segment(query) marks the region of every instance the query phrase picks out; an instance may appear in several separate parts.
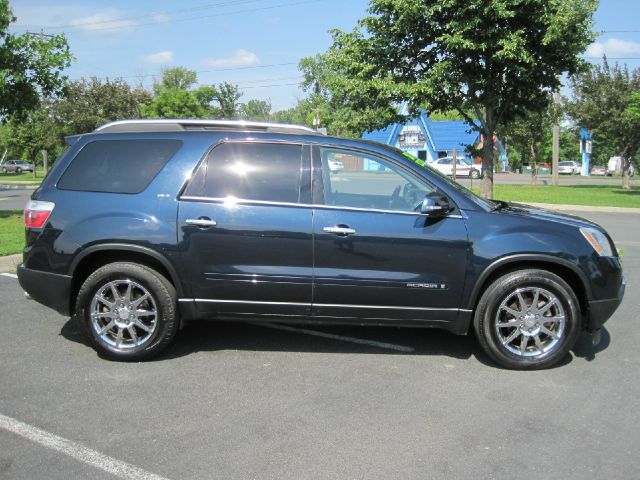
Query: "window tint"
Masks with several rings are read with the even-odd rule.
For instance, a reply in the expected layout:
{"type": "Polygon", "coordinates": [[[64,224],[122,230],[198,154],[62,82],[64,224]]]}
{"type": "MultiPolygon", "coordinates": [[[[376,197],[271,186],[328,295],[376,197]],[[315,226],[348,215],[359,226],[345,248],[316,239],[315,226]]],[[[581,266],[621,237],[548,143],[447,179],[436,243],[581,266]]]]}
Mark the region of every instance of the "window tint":
{"type": "Polygon", "coordinates": [[[355,152],[330,148],[320,148],[323,176],[324,199],[327,205],[375,209],[405,211],[414,211],[427,193],[433,190],[431,186],[401,167],[383,158],[370,156],[355,152]],[[342,162],[344,168],[339,170],[331,167],[331,163],[336,161],[342,162]]]}
{"type": "Polygon", "coordinates": [[[142,192],[180,147],[182,142],[177,140],[98,140],[85,145],[72,161],[59,181],[57,185],[59,189],[133,194],[142,192]]]}
{"type": "Polygon", "coordinates": [[[302,146],[286,144],[236,143],[225,143],[213,149],[208,158],[199,168],[185,192],[186,196],[205,196],[211,198],[219,198],[234,197],[239,199],[293,203],[300,203],[301,188],[302,146]]]}

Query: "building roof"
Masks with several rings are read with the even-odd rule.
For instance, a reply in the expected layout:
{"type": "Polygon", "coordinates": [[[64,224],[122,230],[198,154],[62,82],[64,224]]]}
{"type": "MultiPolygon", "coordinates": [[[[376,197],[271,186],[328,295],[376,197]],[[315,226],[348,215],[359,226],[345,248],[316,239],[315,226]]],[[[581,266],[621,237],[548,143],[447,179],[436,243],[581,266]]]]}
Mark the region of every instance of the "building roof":
{"type": "MultiPolygon", "coordinates": [[[[426,111],[417,118],[410,120],[406,124],[420,125],[422,129],[426,129],[426,135],[434,151],[449,151],[455,148],[460,149],[478,143],[478,131],[472,131],[470,126],[465,121],[435,121],[431,120],[426,111]]],[[[384,129],[371,132],[366,132],[363,136],[364,139],[376,141],[387,144],[391,144],[395,143],[397,135],[404,124],[393,124],[388,126],[384,129]]]]}

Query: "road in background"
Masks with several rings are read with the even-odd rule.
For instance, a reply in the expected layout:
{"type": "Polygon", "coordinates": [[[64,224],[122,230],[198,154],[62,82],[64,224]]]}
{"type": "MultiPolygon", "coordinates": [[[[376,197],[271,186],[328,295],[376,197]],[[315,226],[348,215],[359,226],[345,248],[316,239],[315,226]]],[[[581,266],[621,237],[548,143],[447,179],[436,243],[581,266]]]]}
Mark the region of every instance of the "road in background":
{"type": "Polygon", "coordinates": [[[0,210],[23,210],[34,189],[0,189],[0,210]]]}
{"type": "MultiPolygon", "coordinates": [[[[250,324],[192,323],[178,334],[175,345],[155,362],[119,363],[100,359],[83,341],[74,321],[26,299],[14,278],[0,276],[0,413],[156,474],[173,479],[401,478],[405,479],[488,478],[531,477],[542,478],[640,478],[640,417],[637,413],[640,369],[638,315],[640,308],[640,246],[637,215],[582,214],[606,227],[624,253],[623,261],[628,288],[624,302],[603,331],[601,344],[593,348],[586,336],[556,369],[533,372],[517,372],[498,369],[482,354],[473,337],[458,337],[439,331],[423,329],[294,326],[285,330],[250,324]],[[384,347],[384,342],[414,350],[402,352],[384,347]],[[324,332],[324,337],[312,335],[295,329],[324,332]],[[369,344],[350,342],[349,337],[368,340],[369,344]]],[[[104,472],[0,428],[0,475],[3,479],[34,478],[110,478],[104,472]]]]}

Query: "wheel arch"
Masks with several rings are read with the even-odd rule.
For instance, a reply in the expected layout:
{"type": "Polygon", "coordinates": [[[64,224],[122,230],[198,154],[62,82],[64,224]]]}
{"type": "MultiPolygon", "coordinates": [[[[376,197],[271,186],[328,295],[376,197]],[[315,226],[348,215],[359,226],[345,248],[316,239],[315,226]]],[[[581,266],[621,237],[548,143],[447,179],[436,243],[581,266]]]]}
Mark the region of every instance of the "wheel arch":
{"type": "Polygon", "coordinates": [[[586,314],[588,307],[588,302],[592,297],[589,283],[584,273],[575,264],[563,259],[547,255],[538,255],[520,254],[501,258],[486,267],[477,280],[469,297],[468,308],[475,310],[478,300],[486,288],[496,279],[501,276],[514,271],[532,268],[546,270],[559,276],[571,287],[579,301],[582,313],[586,314]]]}
{"type": "Polygon", "coordinates": [[[138,245],[124,244],[105,244],[103,245],[94,245],[84,250],[74,258],[69,270],[69,274],[72,278],[69,302],[71,312],[74,308],[75,302],[80,287],[92,272],[104,265],[119,261],[128,261],[150,267],[165,277],[174,287],[179,297],[182,296],[182,285],[175,269],[166,257],[152,249],[138,245]]]}

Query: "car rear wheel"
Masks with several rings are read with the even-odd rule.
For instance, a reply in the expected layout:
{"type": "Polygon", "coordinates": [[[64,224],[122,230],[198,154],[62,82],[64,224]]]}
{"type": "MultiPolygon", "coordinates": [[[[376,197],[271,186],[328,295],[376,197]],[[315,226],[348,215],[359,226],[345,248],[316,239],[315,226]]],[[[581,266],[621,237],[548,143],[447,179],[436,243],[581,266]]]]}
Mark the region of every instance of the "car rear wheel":
{"type": "Polygon", "coordinates": [[[480,173],[478,170],[474,169],[472,169],[469,174],[470,177],[474,179],[478,179],[480,177],[480,173]]]}
{"type": "Polygon", "coordinates": [[[148,359],[160,353],[173,340],[179,324],[176,311],[176,293],[172,284],[163,276],[151,268],[134,263],[118,262],[105,265],[97,270],[86,279],[79,291],[76,304],[76,316],[81,330],[92,346],[101,355],[109,359],[137,361],[148,359]]]}
{"type": "Polygon", "coordinates": [[[513,272],[496,279],[484,292],[477,306],[474,321],[475,332],[482,348],[500,366],[512,369],[540,369],[549,367],[561,360],[574,345],[581,328],[581,317],[578,301],[570,286],[558,276],[548,271],[531,269],[513,272]]]}

